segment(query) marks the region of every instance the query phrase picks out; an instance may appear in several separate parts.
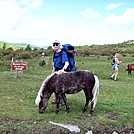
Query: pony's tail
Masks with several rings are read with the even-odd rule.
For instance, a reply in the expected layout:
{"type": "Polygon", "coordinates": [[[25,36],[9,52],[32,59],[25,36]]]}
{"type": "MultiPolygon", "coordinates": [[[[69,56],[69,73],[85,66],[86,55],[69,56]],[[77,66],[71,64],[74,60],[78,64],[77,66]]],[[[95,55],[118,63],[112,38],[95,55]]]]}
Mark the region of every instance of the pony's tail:
{"type": "Polygon", "coordinates": [[[93,100],[92,98],[93,105],[93,109],[94,109],[97,102],[97,99],[99,91],[99,80],[97,76],[95,74],[94,76],[95,80],[95,84],[92,92],[93,94],[93,100]]]}

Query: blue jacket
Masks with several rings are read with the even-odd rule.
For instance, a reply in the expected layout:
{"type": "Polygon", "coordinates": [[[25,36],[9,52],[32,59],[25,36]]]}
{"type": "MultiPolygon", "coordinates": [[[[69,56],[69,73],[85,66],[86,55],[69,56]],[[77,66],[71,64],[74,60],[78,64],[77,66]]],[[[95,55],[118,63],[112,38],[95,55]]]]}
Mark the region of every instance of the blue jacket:
{"type": "Polygon", "coordinates": [[[55,51],[53,61],[54,63],[55,71],[57,71],[63,68],[65,63],[65,62],[69,62],[68,59],[66,52],[62,51],[61,51],[57,53],[55,51]]]}

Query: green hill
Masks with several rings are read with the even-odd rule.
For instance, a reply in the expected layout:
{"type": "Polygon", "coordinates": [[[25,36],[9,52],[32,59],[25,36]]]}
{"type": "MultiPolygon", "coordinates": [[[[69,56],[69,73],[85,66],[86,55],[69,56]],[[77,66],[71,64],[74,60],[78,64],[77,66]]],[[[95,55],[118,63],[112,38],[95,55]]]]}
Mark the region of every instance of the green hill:
{"type": "Polygon", "coordinates": [[[15,50],[23,48],[23,47],[10,43],[5,43],[7,42],[0,41],[0,50],[3,50],[3,45],[5,44],[6,49],[10,48],[14,48],[12,49],[15,50]]]}
{"type": "MultiPolygon", "coordinates": [[[[25,49],[26,48],[28,44],[26,43],[8,43],[6,42],[0,41],[0,50],[4,50],[3,49],[4,42],[6,45],[6,49],[11,48],[13,48],[13,50],[21,49],[21,48],[25,49]]],[[[30,45],[30,46],[33,50],[35,48],[39,49],[41,48],[34,45],[30,45]]]]}
{"type": "MultiPolygon", "coordinates": [[[[96,45],[97,44],[89,45],[79,46],[75,46],[75,50],[81,53],[82,53],[82,51],[85,53],[89,54],[93,55],[91,54],[107,53],[111,53],[111,51],[115,51],[118,52],[116,51],[123,53],[131,53],[131,55],[134,51],[134,40],[128,40],[130,41],[125,41],[121,43],[114,44],[110,44],[96,45]]],[[[0,50],[3,50],[4,43],[6,48],[6,50],[10,48],[13,48],[13,50],[24,49],[26,48],[28,44],[24,43],[9,43],[1,41],[0,42],[0,50]]],[[[40,47],[35,46],[31,45],[30,46],[32,49],[37,48],[39,51],[40,47]]]]}

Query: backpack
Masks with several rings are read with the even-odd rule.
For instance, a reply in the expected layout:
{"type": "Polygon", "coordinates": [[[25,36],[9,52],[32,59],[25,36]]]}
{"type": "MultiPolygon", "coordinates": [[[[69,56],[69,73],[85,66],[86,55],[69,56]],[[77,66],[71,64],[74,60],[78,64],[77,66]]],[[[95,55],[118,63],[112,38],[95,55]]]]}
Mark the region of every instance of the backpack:
{"type": "MultiPolygon", "coordinates": [[[[69,64],[69,65],[66,70],[66,71],[70,72],[71,71],[76,71],[77,69],[77,67],[75,65],[75,61],[74,57],[76,56],[76,52],[74,50],[74,46],[73,46],[69,44],[65,44],[63,45],[62,46],[62,50],[60,54],[61,59],[62,57],[62,51],[66,52],[68,58],[69,64]]],[[[55,54],[54,52],[54,57],[52,58],[55,58],[55,54]]]]}
{"type": "Polygon", "coordinates": [[[115,63],[115,59],[113,59],[111,63],[111,65],[114,65],[115,63]]]}

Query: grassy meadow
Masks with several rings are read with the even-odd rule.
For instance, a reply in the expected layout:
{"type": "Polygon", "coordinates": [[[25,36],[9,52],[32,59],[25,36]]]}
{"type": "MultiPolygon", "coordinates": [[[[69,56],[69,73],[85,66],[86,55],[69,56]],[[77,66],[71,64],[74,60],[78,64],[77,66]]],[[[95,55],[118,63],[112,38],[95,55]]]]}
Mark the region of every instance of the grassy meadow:
{"type": "MultiPolygon", "coordinates": [[[[72,133],[68,131],[70,130],[54,125],[50,124],[49,121],[52,121],[56,123],[77,125],[81,131],[80,133],[83,134],[90,130],[95,134],[110,134],[114,131],[123,134],[127,134],[134,133],[134,72],[132,72],[132,76],[128,76],[127,72],[125,70],[128,63],[133,63],[134,59],[130,56],[123,57],[121,56],[118,58],[123,61],[119,71],[119,73],[117,81],[111,80],[109,77],[113,72],[111,68],[111,60],[108,60],[108,56],[87,56],[83,57],[79,56],[76,57],[76,65],[78,68],[78,70],[89,70],[98,76],[100,81],[100,89],[97,104],[94,111],[94,116],[90,117],[87,116],[89,111],[82,114],[82,109],[85,103],[85,97],[83,92],[76,94],[71,95],[67,95],[67,99],[70,107],[70,113],[65,114],[65,108],[66,107],[62,106],[58,115],[55,115],[55,105],[51,104],[55,96],[52,95],[45,113],[43,114],[38,114],[38,106],[36,106],[34,102],[37,95],[39,89],[44,79],[51,73],[52,67],[52,57],[46,56],[45,58],[47,65],[43,67],[40,67],[39,64],[40,57],[36,57],[32,59],[23,60],[28,62],[28,70],[23,71],[23,78],[19,71],[19,78],[15,78],[15,70],[10,75],[10,69],[4,71],[0,71],[0,96],[1,100],[0,107],[0,133],[7,134],[5,133],[12,134],[67,134],[72,133]]],[[[9,60],[5,62],[10,62],[9,60]]],[[[2,68],[1,64],[0,68],[2,68]]]]}

